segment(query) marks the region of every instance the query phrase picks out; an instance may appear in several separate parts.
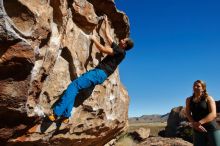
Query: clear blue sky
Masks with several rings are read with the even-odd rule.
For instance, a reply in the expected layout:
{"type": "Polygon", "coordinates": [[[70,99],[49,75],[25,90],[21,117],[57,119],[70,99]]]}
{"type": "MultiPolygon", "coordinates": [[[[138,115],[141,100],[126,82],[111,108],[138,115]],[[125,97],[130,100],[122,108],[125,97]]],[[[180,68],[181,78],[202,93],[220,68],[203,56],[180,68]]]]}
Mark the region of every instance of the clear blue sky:
{"type": "Polygon", "coordinates": [[[207,89],[210,95],[214,97],[215,100],[220,100],[220,7],[220,0],[143,0],[136,1],[132,0],[115,0],[116,6],[119,10],[123,11],[128,15],[131,28],[131,36],[135,43],[135,47],[128,53],[125,59],[120,65],[120,77],[128,92],[131,99],[129,109],[129,117],[139,116],[147,114],[164,114],[169,112],[174,107],[185,105],[185,99],[192,94],[192,85],[195,80],[199,79],[204,80],[207,84],[207,89]]]}

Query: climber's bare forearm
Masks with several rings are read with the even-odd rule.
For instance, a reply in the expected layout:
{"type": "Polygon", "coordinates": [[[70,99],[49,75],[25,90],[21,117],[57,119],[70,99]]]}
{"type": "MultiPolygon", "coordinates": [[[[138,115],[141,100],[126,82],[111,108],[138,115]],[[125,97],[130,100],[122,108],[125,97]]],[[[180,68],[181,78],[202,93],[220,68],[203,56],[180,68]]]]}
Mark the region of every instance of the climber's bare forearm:
{"type": "Polygon", "coordinates": [[[108,41],[111,45],[113,42],[113,40],[110,34],[110,29],[108,21],[107,16],[105,16],[105,33],[108,41]]]}
{"type": "Polygon", "coordinates": [[[106,47],[99,43],[95,37],[92,37],[92,40],[95,44],[98,50],[99,50],[103,53],[110,55],[113,55],[113,49],[109,47],[106,47]]]}

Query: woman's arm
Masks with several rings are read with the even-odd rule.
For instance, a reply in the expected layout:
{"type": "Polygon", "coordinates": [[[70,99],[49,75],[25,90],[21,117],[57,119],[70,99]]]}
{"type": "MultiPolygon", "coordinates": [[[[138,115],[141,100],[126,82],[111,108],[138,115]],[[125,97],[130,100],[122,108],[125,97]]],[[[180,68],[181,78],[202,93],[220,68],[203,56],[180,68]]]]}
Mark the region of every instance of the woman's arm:
{"type": "Polygon", "coordinates": [[[216,105],[214,100],[210,95],[209,97],[208,95],[207,100],[209,111],[210,113],[205,117],[199,121],[199,123],[204,124],[210,122],[215,119],[217,114],[216,113],[216,105]]]}

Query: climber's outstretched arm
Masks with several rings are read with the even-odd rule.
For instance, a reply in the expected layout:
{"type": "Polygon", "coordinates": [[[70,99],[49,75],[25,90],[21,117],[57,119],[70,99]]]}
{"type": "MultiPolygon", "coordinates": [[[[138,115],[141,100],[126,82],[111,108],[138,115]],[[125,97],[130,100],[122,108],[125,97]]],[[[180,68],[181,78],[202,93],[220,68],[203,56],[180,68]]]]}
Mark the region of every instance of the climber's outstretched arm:
{"type": "Polygon", "coordinates": [[[108,20],[107,16],[105,14],[104,18],[105,26],[105,33],[108,41],[111,45],[113,42],[113,40],[110,34],[110,32],[108,20]]]}
{"type": "Polygon", "coordinates": [[[98,39],[93,35],[90,37],[91,39],[95,44],[97,48],[98,49],[103,53],[110,55],[113,55],[113,49],[111,47],[107,46],[103,46],[103,45],[99,43],[100,42],[96,40],[98,39]]]}

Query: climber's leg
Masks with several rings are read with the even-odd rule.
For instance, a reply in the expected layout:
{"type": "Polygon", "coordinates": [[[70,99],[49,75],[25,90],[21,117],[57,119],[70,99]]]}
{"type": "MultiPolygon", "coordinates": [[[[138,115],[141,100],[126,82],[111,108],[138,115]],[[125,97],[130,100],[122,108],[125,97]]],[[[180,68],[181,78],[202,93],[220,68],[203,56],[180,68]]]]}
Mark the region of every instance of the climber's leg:
{"type": "Polygon", "coordinates": [[[75,98],[79,91],[83,89],[90,88],[88,87],[94,86],[98,84],[102,84],[107,78],[107,75],[103,70],[95,68],[95,69],[89,71],[85,73],[78,78],[73,81],[68,87],[64,94],[61,98],[57,105],[54,108],[54,113],[58,116],[70,117],[71,115],[71,111],[74,104],[75,98]]]}

